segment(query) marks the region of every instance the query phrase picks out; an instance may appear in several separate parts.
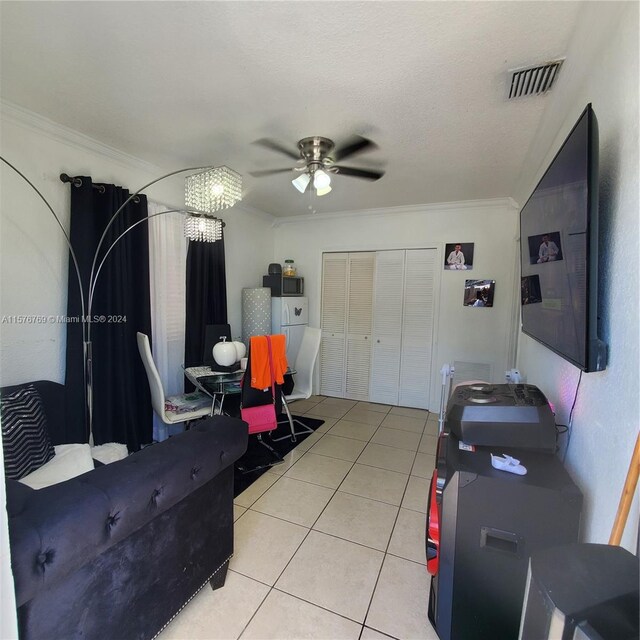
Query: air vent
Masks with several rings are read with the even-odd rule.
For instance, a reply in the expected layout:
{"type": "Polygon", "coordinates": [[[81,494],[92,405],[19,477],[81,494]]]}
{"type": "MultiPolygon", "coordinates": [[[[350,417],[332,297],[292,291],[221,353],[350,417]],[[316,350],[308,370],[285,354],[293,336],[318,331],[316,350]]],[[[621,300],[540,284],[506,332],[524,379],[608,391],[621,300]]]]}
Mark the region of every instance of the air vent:
{"type": "Polygon", "coordinates": [[[540,65],[510,71],[511,75],[511,80],[508,98],[513,99],[527,96],[544,94],[551,89],[558,75],[559,71],[564,59],[560,59],[540,65]]]}

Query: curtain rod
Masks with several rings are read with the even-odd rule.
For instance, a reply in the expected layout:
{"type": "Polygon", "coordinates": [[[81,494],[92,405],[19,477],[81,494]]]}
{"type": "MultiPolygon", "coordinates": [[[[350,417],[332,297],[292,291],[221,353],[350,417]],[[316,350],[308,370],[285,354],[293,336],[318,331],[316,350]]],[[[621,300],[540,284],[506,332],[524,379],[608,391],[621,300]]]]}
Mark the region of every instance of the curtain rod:
{"type": "MultiPolygon", "coordinates": [[[[61,173],[59,177],[63,183],[69,183],[76,187],[82,186],[82,179],[79,177],[72,177],[65,173],[61,173]]],[[[98,190],[99,193],[105,193],[106,190],[104,184],[93,184],[92,182],[92,187],[98,190]]],[[[169,209],[179,209],[172,205],[168,205],[162,202],[156,200],[152,200],[156,203],[169,209]]],[[[140,202],[139,196],[134,196],[132,200],[136,203],[140,202]]],[[[225,222],[221,220],[223,228],[226,226],[225,222]]]]}
{"type": "MultiPolygon", "coordinates": [[[[79,177],[72,177],[65,173],[61,173],[59,177],[62,182],[71,184],[76,187],[82,186],[82,179],[79,177]]],[[[99,193],[104,194],[106,190],[104,184],[96,184],[92,183],[92,187],[98,191],[99,193]]],[[[133,202],[137,203],[141,202],[138,196],[133,196],[133,202]]]]}

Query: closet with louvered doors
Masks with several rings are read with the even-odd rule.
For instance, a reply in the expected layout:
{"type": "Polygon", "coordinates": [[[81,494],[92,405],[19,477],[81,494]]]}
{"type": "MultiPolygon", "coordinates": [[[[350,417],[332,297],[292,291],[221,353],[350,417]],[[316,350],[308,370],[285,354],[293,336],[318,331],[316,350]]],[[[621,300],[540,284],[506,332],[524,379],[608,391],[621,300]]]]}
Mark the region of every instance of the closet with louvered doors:
{"type": "Polygon", "coordinates": [[[320,351],[320,394],[335,397],[344,397],[345,379],[346,323],[347,309],[348,271],[348,261],[349,255],[345,253],[324,253],[323,258],[321,316],[321,329],[322,333],[320,351]]]}
{"type": "Polygon", "coordinates": [[[371,339],[373,278],[376,252],[352,252],[348,253],[324,253],[323,259],[321,328],[322,338],[320,353],[320,394],[360,400],[368,400],[371,351],[371,339]]]}
{"type": "Polygon", "coordinates": [[[422,408],[428,408],[431,377],[434,307],[434,286],[437,264],[435,249],[413,249],[409,250],[323,254],[322,315],[323,340],[320,357],[322,394],[388,404],[422,408]]]}
{"type": "Polygon", "coordinates": [[[436,274],[439,266],[436,249],[417,249],[405,251],[404,289],[402,332],[402,340],[400,356],[399,406],[429,409],[434,332],[435,304],[435,288],[436,274]]]}
{"type": "Polygon", "coordinates": [[[373,310],[373,339],[369,397],[372,402],[428,409],[431,375],[434,307],[434,284],[437,265],[435,248],[378,252],[376,258],[373,310]]]}
{"type": "Polygon", "coordinates": [[[399,397],[400,365],[400,354],[402,338],[402,326],[404,291],[403,287],[405,254],[404,250],[382,251],[377,253],[374,280],[372,354],[369,397],[370,401],[383,404],[397,405],[399,397]]]}
{"type": "Polygon", "coordinates": [[[349,253],[348,264],[347,328],[346,345],[345,391],[344,397],[355,400],[367,401],[369,396],[371,357],[373,282],[376,256],[374,252],[349,253]]]}

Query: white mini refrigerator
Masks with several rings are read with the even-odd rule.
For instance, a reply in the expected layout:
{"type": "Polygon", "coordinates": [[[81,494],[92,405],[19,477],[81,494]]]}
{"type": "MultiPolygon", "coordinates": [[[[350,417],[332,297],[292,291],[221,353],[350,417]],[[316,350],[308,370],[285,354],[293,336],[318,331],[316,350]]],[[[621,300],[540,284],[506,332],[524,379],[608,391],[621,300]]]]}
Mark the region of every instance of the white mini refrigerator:
{"type": "Polygon", "coordinates": [[[305,327],[308,326],[308,297],[295,297],[274,297],[271,299],[272,311],[272,334],[278,334],[283,333],[286,337],[286,355],[290,368],[294,367],[295,361],[302,339],[305,327]]]}

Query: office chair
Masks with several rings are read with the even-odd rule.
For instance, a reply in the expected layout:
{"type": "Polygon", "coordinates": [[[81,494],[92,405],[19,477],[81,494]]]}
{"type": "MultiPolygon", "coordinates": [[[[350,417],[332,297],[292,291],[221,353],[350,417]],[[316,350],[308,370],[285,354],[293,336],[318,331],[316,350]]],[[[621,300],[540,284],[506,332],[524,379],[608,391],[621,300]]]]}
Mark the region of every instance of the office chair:
{"type": "Polygon", "coordinates": [[[159,374],[152,356],[148,336],[142,333],[137,332],[137,341],[139,352],[144,365],[150,387],[153,410],[165,424],[175,424],[194,420],[212,415],[213,402],[212,398],[203,393],[199,392],[170,396],[166,397],[159,374]],[[197,401],[190,411],[179,412],[167,408],[167,404],[174,407],[178,407],[186,402],[193,403],[194,395],[197,401]]]}
{"type": "Polygon", "coordinates": [[[321,339],[321,332],[320,328],[305,327],[299,351],[296,357],[294,368],[296,372],[293,391],[289,394],[284,396],[285,400],[283,404],[289,422],[302,427],[302,431],[293,431],[291,436],[284,436],[273,440],[278,441],[291,437],[292,441],[296,443],[296,436],[314,432],[309,427],[299,420],[292,417],[287,403],[297,400],[306,400],[312,395],[313,373],[319,351],[321,339]]]}

